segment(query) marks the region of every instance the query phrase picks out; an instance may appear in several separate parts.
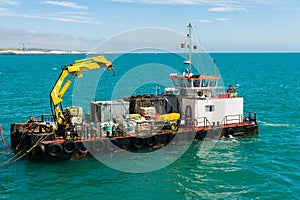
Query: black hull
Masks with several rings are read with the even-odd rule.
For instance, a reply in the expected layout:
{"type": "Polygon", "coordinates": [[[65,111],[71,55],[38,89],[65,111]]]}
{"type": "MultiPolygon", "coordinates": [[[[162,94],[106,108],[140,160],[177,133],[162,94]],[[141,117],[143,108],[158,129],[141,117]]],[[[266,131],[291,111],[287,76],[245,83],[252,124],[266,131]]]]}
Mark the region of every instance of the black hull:
{"type": "Polygon", "coordinates": [[[217,139],[221,137],[244,137],[258,134],[258,125],[255,123],[250,123],[246,124],[241,124],[234,126],[216,127],[212,127],[194,130],[190,129],[190,130],[179,129],[178,132],[172,131],[164,131],[149,135],[141,136],[143,135],[135,136],[122,136],[98,139],[94,138],[90,138],[89,140],[71,140],[55,139],[54,134],[48,134],[48,135],[36,133],[24,133],[17,128],[21,126],[20,124],[11,124],[11,146],[15,153],[25,154],[31,160],[45,160],[54,158],[63,159],[74,159],[84,157],[91,154],[94,155],[103,155],[124,150],[134,152],[141,150],[148,150],[152,151],[163,147],[170,143],[174,144],[179,143],[183,144],[194,140],[199,141],[206,139],[217,139]]]}

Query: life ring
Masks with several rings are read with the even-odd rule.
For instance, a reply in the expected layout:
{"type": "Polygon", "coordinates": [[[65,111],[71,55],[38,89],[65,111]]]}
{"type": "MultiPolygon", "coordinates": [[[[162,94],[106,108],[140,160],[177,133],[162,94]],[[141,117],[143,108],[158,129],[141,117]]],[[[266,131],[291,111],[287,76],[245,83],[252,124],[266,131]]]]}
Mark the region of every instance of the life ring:
{"type": "Polygon", "coordinates": [[[151,135],[153,136],[148,136],[150,137],[146,138],[146,144],[152,147],[153,146],[157,144],[158,140],[157,136],[155,135],[151,135]]]}
{"type": "Polygon", "coordinates": [[[92,145],[91,148],[92,146],[92,151],[96,152],[100,152],[104,150],[105,146],[105,143],[101,140],[97,140],[93,141],[92,145]]]}
{"type": "Polygon", "coordinates": [[[141,137],[135,137],[133,140],[133,144],[135,148],[139,149],[143,147],[145,143],[145,138],[141,137]]]}
{"type": "Polygon", "coordinates": [[[39,144],[39,145],[32,149],[29,153],[29,160],[42,160],[45,155],[45,146],[43,144],[39,144]]]}
{"type": "Polygon", "coordinates": [[[116,138],[112,138],[108,140],[107,139],[106,147],[108,151],[113,151],[117,149],[118,147],[119,142],[118,141],[116,138]]]}
{"type": "Polygon", "coordinates": [[[76,151],[78,147],[77,148],[77,143],[75,143],[75,142],[71,140],[68,140],[64,142],[62,146],[63,147],[63,151],[68,154],[72,154],[76,151]]]}
{"type": "Polygon", "coordinates": [[[60,146],[62,145],[56,142],[52,143],[48,146],[48,154],[51,156],[55,157],[60,155],[60,154],[63,150],[62,146],[60,146]]]}

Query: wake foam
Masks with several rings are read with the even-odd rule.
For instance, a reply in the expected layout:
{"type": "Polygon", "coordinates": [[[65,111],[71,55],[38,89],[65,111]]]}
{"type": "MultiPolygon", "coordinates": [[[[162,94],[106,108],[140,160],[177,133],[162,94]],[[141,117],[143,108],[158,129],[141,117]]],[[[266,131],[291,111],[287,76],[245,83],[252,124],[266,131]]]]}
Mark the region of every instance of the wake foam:
{"type": "Polygon", "coordinates": [[[289,128],[293,128],[295,126],[290,124],[275,123],[271,123],[260,121],[258,121],[258,123],[264,126],[277,127],[289,128]]]}

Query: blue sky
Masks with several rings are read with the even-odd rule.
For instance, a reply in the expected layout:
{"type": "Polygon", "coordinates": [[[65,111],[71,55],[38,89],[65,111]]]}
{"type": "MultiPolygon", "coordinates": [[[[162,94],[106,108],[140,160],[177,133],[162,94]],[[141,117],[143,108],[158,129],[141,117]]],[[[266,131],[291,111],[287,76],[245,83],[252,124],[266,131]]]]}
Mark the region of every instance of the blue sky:
{"type": "Polygon", "coordinates": [[[20,48],[23,42],[29,48],[43,48],[89,50],[100,41],[127,30],[145,27],[160,27],[174,30],[185,33],[187,24],[191,23],[197,26],[201,42],[208,51],[300,51],[300,0],[294,0],[178,0],[78,0],[0,0],[0,47],[11,47],[20,48]]]}

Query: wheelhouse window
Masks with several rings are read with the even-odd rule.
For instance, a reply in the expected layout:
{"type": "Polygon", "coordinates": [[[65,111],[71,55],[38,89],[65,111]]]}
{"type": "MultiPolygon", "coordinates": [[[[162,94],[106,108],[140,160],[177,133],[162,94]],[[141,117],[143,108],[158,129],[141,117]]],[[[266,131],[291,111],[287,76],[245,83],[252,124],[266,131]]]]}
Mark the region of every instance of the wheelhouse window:
{"type": "Polygon", "coordinates": [[[185,84],[187,87],[191,87],[191,80],[187,79],[189,80],[185,80],[185,84]]]}
{"type": "Polygon", "coordinates": [[[208,85],[208,79],[206,79],[202,80],[201,88],[202,87],[207,87],[208,85]]]}
{"type": "Polygon", "coordinates": [[[193,83],[194,87],[200,87],[200,80],[194,80],[193,83]]]}
{"type": "Polygon", "coordinates": [[[214,109],[214,105],[206,105],[205,108],[205,112],[214,112],[215,108],[214,109]]]}
{"type": "Polygon", "coordinates": [[[184,80],[180,79],[178,80],[179,82],[179,86],[181,87],[185,87],[186,86],[184,80]]]}
{"type": "Polygon", "coordinates": [[[210,82],[209,86],[211,87],[215,87],[217,83],[217,80],[213,79],[211,79],[210,82]]]}
{"type": "Polygon", "coordinates": [[[174,86],[178,86],[179,84],[178,85],[178,80],[176,79],[172,79],[173,81],[174,86]]]}

